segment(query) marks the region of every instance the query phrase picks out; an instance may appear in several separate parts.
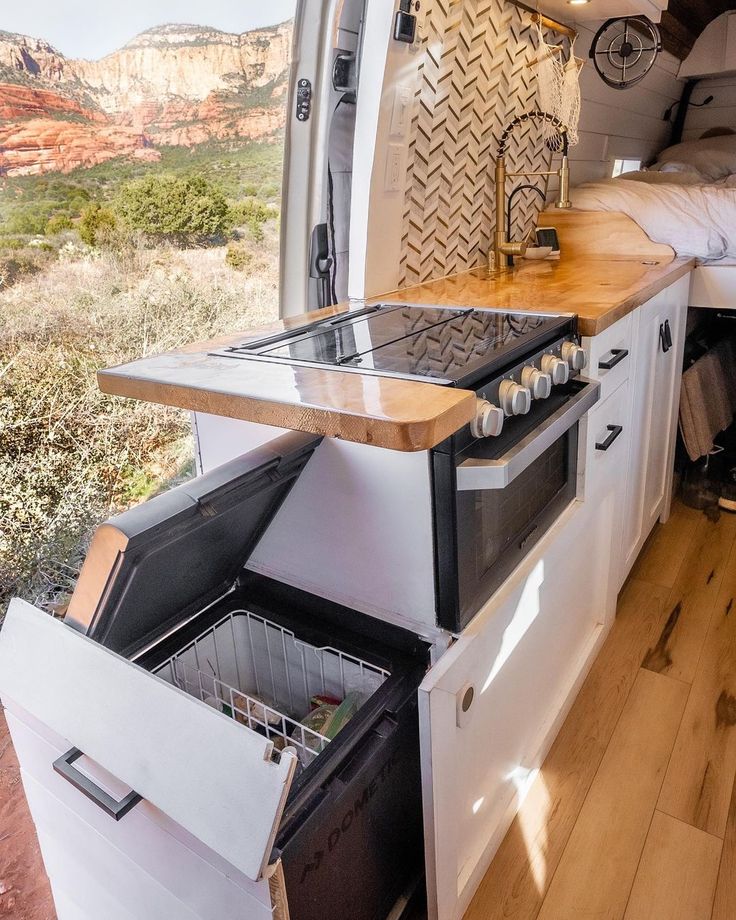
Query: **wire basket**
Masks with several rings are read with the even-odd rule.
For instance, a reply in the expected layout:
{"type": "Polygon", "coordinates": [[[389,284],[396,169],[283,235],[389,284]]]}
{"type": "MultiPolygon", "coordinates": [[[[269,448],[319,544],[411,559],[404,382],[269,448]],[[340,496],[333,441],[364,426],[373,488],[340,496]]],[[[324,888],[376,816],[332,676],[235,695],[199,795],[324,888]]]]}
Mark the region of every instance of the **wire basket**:
{"type": "Polygon", "coordinates": [[[297,639],[292,631],[247,610],[239,609],[229,613],[170,658],[156,670],[156,674],[193,696],[211,705],[273,741],[276,751],[288,746],[296,748],[301,765],[307,767],[330,742],[330,738],[301,723],[301,719],[310,712],[312,696],[321,695],[342,700],[351,692],[357,692],[363,702],[390,676],[388,671],[331,647],[317,647],[297,639]]]}

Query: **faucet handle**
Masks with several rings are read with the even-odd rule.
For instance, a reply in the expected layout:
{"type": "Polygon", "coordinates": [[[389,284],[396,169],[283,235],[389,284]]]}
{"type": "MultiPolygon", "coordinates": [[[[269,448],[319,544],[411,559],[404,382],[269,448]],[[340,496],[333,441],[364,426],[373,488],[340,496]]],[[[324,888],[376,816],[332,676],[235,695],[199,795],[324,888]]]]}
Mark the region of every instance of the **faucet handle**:
{"type": "Polygon", "coordinates": [[[528,247],[528,243],[525,239],[524,241],[514,242],[507,242],[500,245],[499,248],[501,252],[508,256],[522,257],[526,254],[528,247]]]}

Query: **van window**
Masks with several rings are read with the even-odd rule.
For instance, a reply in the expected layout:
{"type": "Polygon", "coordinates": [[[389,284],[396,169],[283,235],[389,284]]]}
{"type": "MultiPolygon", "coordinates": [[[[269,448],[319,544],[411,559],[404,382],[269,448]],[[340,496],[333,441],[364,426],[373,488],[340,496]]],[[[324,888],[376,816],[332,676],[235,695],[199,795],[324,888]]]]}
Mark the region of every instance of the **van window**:
{"type": "Polygon", "coordinates": [[[625,173],[637,171],[641,168],[641,159],[637,158],[617,158],[613,160],[611,175],[613,179],[625,173]]]}

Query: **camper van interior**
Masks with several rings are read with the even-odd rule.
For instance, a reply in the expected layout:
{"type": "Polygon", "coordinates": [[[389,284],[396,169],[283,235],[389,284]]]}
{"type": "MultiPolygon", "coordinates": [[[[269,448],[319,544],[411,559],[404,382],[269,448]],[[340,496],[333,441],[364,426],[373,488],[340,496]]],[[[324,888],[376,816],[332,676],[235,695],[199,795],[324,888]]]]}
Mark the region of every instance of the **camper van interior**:
{"type": "MultiPolygon", "coordinates": [[[[11,599],[0,633],[0,692],[12,747],[0,745],[0,767],[23,780],[0,785],[0,915],[38,920],[735,920],[736,911],[736,8],[718,0],[297,0],[284,107],[277,317],[98,369],[97,386],[122,412],[139,403],[189,412],[197,466],[191,478],[109,518],[94,530],[69,601],[51,615],[28,594],[11,599]],[[37,835],[39,850],[18,850],[23,828],[37,835]]],[[[32,136],[16,151],[1,131],[14,117],[8,32],[0,32],[0,184],[25,169],[32,136]]],[[[25,45],[23,86],[34,86],[41,45],[25,45]]]]}

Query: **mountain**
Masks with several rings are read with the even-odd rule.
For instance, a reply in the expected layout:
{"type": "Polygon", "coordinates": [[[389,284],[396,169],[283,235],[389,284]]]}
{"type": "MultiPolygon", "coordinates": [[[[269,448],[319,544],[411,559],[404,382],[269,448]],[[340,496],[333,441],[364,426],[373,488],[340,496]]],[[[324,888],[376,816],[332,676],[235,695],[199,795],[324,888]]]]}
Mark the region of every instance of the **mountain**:
{"type": "Polygon", "coordinates": [[[0,176],[29,175],[91,166],[120,155],[155,160],[159,155],[157,148],[167,145],[193,146],[215,140],[268,138],[284,126],[292,22],[233,35],[208,27],[169,23],[143,32],[116,51],[97,61],[69,59],[43,39],[0,31],[0,176]]]}

